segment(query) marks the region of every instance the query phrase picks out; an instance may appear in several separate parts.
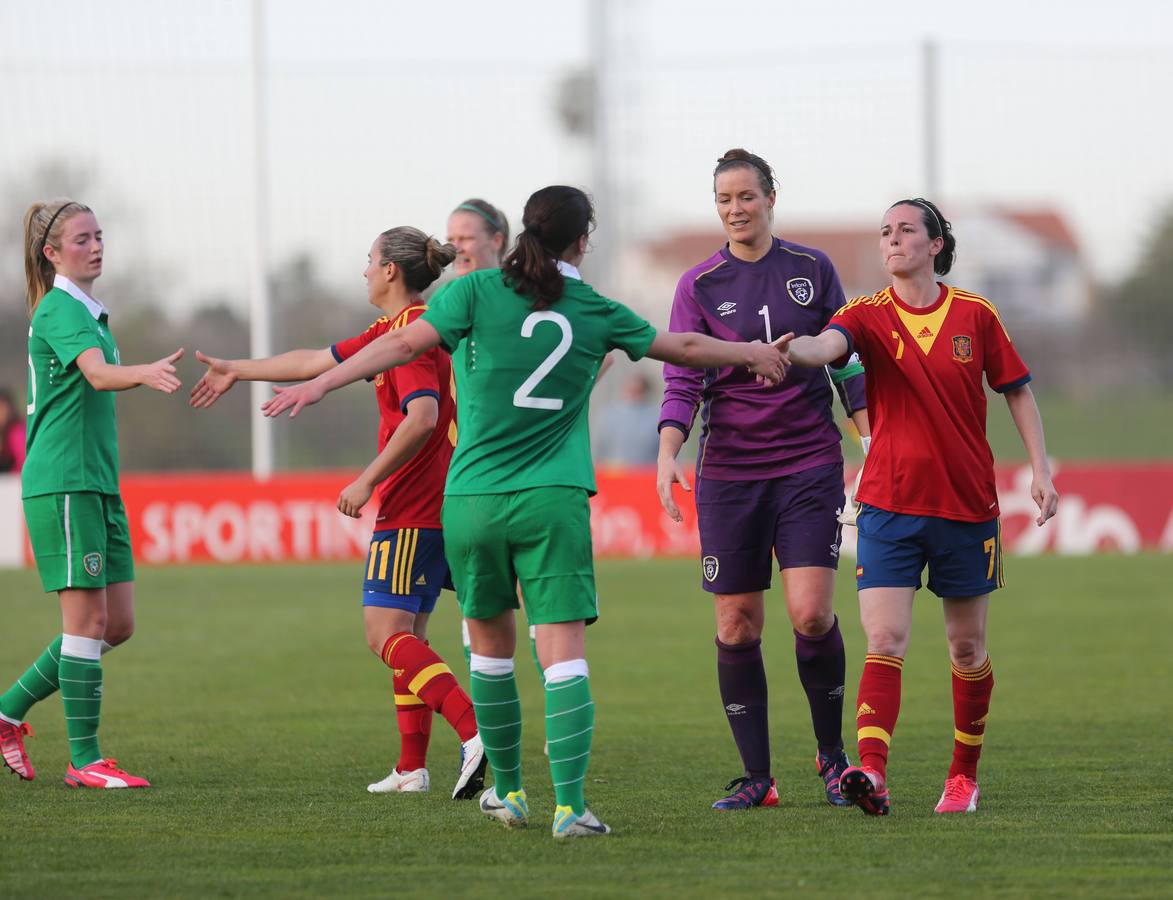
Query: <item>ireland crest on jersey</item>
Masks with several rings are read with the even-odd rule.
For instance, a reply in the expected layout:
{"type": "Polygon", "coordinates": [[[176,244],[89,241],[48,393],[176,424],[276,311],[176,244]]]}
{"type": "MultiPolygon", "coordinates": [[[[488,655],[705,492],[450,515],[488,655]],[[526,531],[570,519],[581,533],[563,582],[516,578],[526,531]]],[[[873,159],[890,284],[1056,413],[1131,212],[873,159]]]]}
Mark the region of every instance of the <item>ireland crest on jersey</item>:
{"type": "Polygon", "coordinates": [[[809,278],[803,277],[790,278],[786,283],[788,293],[792,300],[802,306],[807,306],[814,298],[814,289],[812,281],[809,278]]]}
{"type": "Polygon", "coordinates": [[[83,558],[83,565],[87,573],[92,577],[96,577],[101,573],[103,566],[103,559],[101,553],[96,552],[87,554],[83,558]]]}

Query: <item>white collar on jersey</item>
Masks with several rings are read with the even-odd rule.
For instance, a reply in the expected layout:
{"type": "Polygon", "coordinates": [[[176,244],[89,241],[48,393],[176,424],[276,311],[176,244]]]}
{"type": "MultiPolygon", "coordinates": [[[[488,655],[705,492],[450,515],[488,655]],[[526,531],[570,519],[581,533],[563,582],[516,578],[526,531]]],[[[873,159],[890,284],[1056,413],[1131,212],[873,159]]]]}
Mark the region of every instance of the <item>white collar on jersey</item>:
{"type": "Polygon", "coordinates": [[[84,305],[96,321],[104,314],[108,315],[108,311],[101,302],[89,296],[78,286],[65,276],[59,274],[55,274],[53,286],[64,291],[84,305]]]}
{"type": "Polygon", "coordinates": [[[583,280],[579,270],[574,266],[562,260],[556,260],[556,265],[560,273],[567,278],[572,278],[581,281],[583,280]]]}

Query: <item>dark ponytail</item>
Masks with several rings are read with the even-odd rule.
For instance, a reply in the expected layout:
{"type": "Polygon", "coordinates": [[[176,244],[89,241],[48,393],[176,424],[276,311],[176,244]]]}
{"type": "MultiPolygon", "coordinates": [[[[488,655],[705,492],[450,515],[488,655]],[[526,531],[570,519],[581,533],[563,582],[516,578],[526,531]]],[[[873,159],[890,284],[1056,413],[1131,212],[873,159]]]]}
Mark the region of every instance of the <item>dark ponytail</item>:
{"type": "Polygon", "coordinates": [[[593,209],[587,195],[575,187],[557,185],[544,188],[534,193],[527,201],[522,218],[523,230],[501,266],[505,283],[518,293],[530,299],[534,311],[549,309],[563,294],[564,280],[555,261],[575,242],[592,230],[594,223],[593,209]]]}
{"type": "Polygon", "coordinates": [[[956,240],[952,232],[951,224],[934,204],[923,198],[913,198],[895,202],[890,209],[899,205],[908,205],[918,208],[930,239],[943,238],[943,248],[934,258],[934,272],[941,277],[949,273],[956,258],[956,240]]]}

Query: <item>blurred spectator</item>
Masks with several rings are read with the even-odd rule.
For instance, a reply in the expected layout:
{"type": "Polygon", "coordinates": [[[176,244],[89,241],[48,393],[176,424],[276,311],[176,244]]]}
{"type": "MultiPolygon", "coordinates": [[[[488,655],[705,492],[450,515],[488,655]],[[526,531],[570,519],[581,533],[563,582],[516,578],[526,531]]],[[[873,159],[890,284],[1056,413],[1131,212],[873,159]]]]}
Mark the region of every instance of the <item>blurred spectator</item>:
{"type": "Polygon", "coordinates": [[[20,473],[25,457],[25,443],[26,431],[25,424],[18,412],[11,393],[4,389],[0,389],[0,473],[20,473]]]}
{"type": "Polygon", "coordinates": [[[603,465],[626,466],[652,465],[656,462],[659,449],[658,423],[659,419],[659,404],[651,395],[651,383],[645,375],[636,371],[623,384],[621,400],[601,410],[595,432],[595,462],[603,465]]]}

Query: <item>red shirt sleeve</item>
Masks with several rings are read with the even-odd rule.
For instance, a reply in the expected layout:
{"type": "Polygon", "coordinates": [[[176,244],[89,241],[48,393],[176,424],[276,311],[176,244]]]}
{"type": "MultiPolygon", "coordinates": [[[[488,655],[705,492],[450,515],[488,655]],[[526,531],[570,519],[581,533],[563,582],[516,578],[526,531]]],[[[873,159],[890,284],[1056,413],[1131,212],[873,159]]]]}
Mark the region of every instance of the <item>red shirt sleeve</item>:
{"type": "Polygon", "coordinates": [[[869,298],[858,298],[847,303],[836,312],[823,330],[833,329],[842,332],[848,339],[848,349],[842,358],[833,361],[832,365],[839,366],[845,363],[853,353],[858,353],[865,362],[866,368],[866,350],[868,342],[868,336],[861,308],[861,301],[869,298]]]}
{"type": "Polygon", "coordinates": [[[984,322],[984,364],[987,381],[991,388],[1000,393],[1022,386],[1032,379],[1028,368],[1017,352],[999,316],[994,310],[987,308],[982,311],[984,322]]]}
{"type": "Polygon", "coordinates": [[[340,363],[354,355],[388,330],[389,321],[381,318],[370,326],[361,334],[332,345],[331,350],[336,360],[340,363]]]}
{"type": "MultiPolygon", "coordinates": [[[[438,365],[436,355],[444,351],[438,348],[433,348],[413,361],[391,370],[389,374],[393,378],[402,413],[406,415],[408,402],[421,396],[430,396],[439,401],[441,386],[439,382],[438,365]]],[[[443,385],[444,389],[448,389],[449,385],[443,385]]]]}

